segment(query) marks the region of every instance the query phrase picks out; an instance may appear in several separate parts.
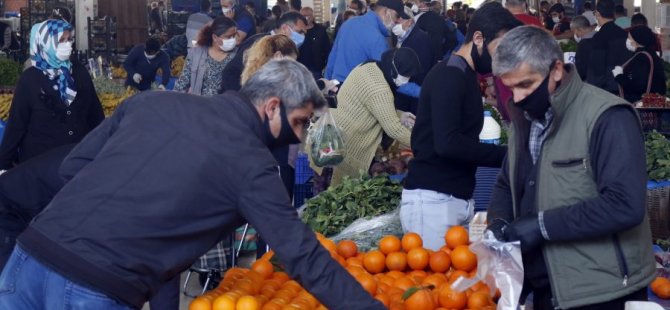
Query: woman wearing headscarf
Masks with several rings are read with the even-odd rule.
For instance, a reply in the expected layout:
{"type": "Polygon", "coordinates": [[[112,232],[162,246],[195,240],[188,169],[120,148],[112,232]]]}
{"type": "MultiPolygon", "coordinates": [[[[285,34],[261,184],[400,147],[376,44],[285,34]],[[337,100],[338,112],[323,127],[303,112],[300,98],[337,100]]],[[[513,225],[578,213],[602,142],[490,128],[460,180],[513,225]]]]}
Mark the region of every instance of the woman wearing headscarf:
{"type": "Polygon", "coordinates": [[[72,40],[74,28],[67,21],[51,19],[33,26],[30,37],[30,57],[32,66],[22,73],[15,90],[9,117],[0,149],[0,169],[8,169],[26,160],[59,146],[78,142],[105,118],[90,75],[83,66],[74,66],[69,59],[72,51],[72,40]]]}
{"type": "Polygon", "coordinates": [[[665,96],[666,92],[666,78],[664,70],[663,61],[656,53],[656,36],[650,28],[646,26],[638,26],[630,29],[626,45],[629,50],[635,54],[624,65],[615,67],[612,71],[616,81],[619,84],[622,95],[627,101],[633,103],[641,100],[642,96],[647,93],[655,93],[665,96]]]}
{"type": "Polygon", "coordinates": [[[415,51],[402,47],[397,49],[391,49],[382,54],[381,60],[377,62],[369,62],[356,67],[343,83],[337,95],[338,107],[330,111],[338,127],[342,130],[343,138],[346,144],[346,155],[344,161],[334,169],[331,185],[339,184],[345,176],[356,177],[369,170],[376,151],[381,142],[383,132],[403,145],[410,146],[411,128],[414,122],[414,115],[408,112],[400,112],[395,110],[394,99],[397,88],[407,83],[412,77],[421,73],[421,66],[415,51]]]}
{"type": "Polygon", "coordinates": [[[189,50],[182,74],[175,84],[174,90],[194,94],[206,96],[212,96],[217,94],[222,84],[223,70],[235,56],[237,49],[237,27],[235,22],[230,18],[223,16],[219,16],[200,30],[197,45],[189,50]]]}

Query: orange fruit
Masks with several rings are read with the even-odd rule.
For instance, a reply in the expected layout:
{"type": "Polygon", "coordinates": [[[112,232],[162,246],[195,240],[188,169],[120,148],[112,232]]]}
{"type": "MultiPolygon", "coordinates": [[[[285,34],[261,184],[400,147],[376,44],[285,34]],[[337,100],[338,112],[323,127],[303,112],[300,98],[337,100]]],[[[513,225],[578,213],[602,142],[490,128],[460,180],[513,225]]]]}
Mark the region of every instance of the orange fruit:
{"type": "Polygon", "coordinates": [[[397,279],[393,282],[393,287],[400,288],[403,292],[417,284],[415,280],[410,277],[405,277],[397,279]]]}
{"type": "Polygon", "coordinates": [[[447,231],[445,235],[445,243],[450,249],[454,249],[458,246],[465,245],[469,245],[469,235],[467,230],[462,226],[451,226],[447,231]]]}
{"type": "Polygon", "coordinates": [[[468,246],[462,245],[456,247],[452,250],[451,257],[451,264],[455,269],[460,270],[467,272],[470,272],[476,269],[477,263],[477,258],[475,254],[469,250],[468,246]]]}
{"type": "Polygon", "coordinates": [[[238,299],[235,310],[258,310],[260,309],[260,305],[258,301],[252,296],[244,296],[239,299],[238,299]]]}
{"type": "Polygon", "coordinates": [[[257,260],[252,264],[251,269],[252,270],[258,273],[263,276],[263,279],[267,279],[271,278],[274,272],[274,267],[270,262],[269,260],[259,259],[261,260],[257,260]]]}
{"type": "Polygon", "coordinates": [[[427,286],[433,285],[436,288],[443,284],[447,282],[447,279],[445,275],[440,273],[436,273],[426,277],[422,282],[422,285],[427,286]]]}
{"type": "Polygon", "coordinates": [[[355,277],[355,278],[367,292],[373,296],[376,294],[377,290],[377,281],[372,275],[368,274],[359,274],[359,275],[355,277]]]}
{"type": "Polygon", "coordinates": [[[438,297],[440,305],[441,306],[448,309],[464,309],[467,304],[467,295],[463,292],[459,293],[451,289],[450,285],[444,285],[440,288],[438,297]]]}
{"type": "Polygon", "coordinates": [[[421,237],[416,233],[411,232],[404,235],[401,242],[402,247],[405,252],[408,252],[413,249],[418,248],[422,248],[423,246],[423,242],[421,237]]]}
{"type": "Polygon", "coordinates": [[[282,306],[278,304],[271,302],[267,302],[269,303],[264,304],[262,308],[260,309],[265,310],[281,310],[282,308],[282,306]]]}
{"type": "Polygon", "coordinates": [[[666,284],[670,284],[670,279],[669,279],[662,277],[657,277],[655,280],[654,279],[650,285],[651,290],[653,291],[657,290],[660,286],[666,284]]]}
{"type": "Polygon", "coordinates": [[[428,266],[429,262],[429,254],[425,249],[421,248],[413,248],[408,252],[407,257],[408,264],[411,269],[416,270],[424,270],[428,266]]]}
{"type": "Polygon", "coordinates": [[[397,271],[390,271],[386,273],[386,275],[394,279],[398,279],[406,276],[405,275],[403,272],[397,271]]]}
{"type": "Polygon", "coordinates": [[[269,261],[274,255],[274,251],[272,250],[267,251],[269,252],[264,253],[260,259],[264,260],[268,260],[269,261]]]}
{"type": "Polygon", "coordinates": [[[320,242],[324,248],[326,248],[331,254],[333,253],[337,253],[337,246],[334,241],[324,238],[325,239],[321,239],[320,242]]]}
{"type": "Polygon", "coordinates": [[[417,291],[408,297],[405,301],[405,308],[415,310],[433,310],[435,306],[434,303],[433,297],[428,289],[421,288],[417,291]]]}
{"type": "Polygon", "coordinates": [[[659,298],[664,299],[670,299],[670,283],[665,283],[656,286],[656,290],[652,290],[659,298]]]}
{"type": "Polygon", "coordinates": [[[395,236],[391,235],[389,235],[382,238],[379,243],[379,248],[381,252],[387,255],[391,253],[400,251],[401,249],[401,243],[400,239],[395,236]]]}
{"type": "Polygon", "coordinates": [[[206,298],[202,297],[198,297],[191,302],[189,306],[189,310],[211,310],[212,306],[212,302],[206,298]]]}
{"type": "Polygon", "coordinates": [[[397,301],[393,301],[389,307],[389,310],[403,310],[407,309],[405,306],[403,301],[399,300],[397,301]]]}
{"type": "Polygon", "coordinates": [[[378,273],[383,272],[386,266],[385,262],[386,258],[382,252],[376,250],[367,253],[364,257],[363,262],[365,269],[369,272],[374,274],[378,273]]]}
{"type": "Polygon", "coordinates": [[[337,245],[337,253],[341,256],[346,259],[356,256],[358,249],[356,243],[350,240],[341,240],[337,245]]]}
{"type": "Polygon", "coordinates": [[[296,298],[301,299],[303,299],[309,302],[312,307],[315,308],[319,305],[319,301],[311,294],[307,291],[304,290],[300,292],[296,298]]]}
{"type": "Polygon", "coordinates": [[[356,266],[363,267],[363,260],[357,257],[351,257],[347,259],[346,258],[346,262],[347,266],[356,266]]]}
{"type": "Polygon", "coordinates": [[[479,310],[492,304],[492,301],[488,293],[483,292],[479,291],[475,291],[468,299],[467,306],[469,310],[479,310]]]}
{"type": "Polygon", "coordinates": [[[388,308],[390,304],[390,297],[386,295],[382,294],[379,294],[375,296],[375,300],[376,299],[382,303],[386,308],[388,308]]]}
{"type": "Polygon", "coordinates": [[[428,275],[425,271],[421,270],[415,270],[408,273],[408,276],[413,279],[416,283],[421,283],[428,275]]]}
{"type": "Polygon", "coordinates": [[[451,260],[449,255],[442,251],[438,251],[433,253],[430,257],[429,262],[430,269],[434,272],[439,273],[443,273],[449,270],[451,266],[451,260]]]}
{"type": "Polygon", "coordinates": [[[447,246],[446,245],[442,247],[438,250],[444,252],[449,255],[451,254],[451,249],[447,246]]]}
{"type": "Polygon", "coordinates": [[[460,270],[456,270],[450,274],[448,281],[449,283],[453,283],[455,281],[460,277],[469,278],[469,274],[466,272],[460,270]]]}
{"type": "Polygon", "coordinates": [[[400,271],[404,271],[406,269],[407,265],[407,256],[405,253],[401,252],[391,252],[386,258],[386,267],[390,270],[400,271]]]}
{"type": "Polygon", "coordinates": [[[367,271],[362,267],[354,266],[350,266],[345,269],[354,277],[360,274],[367,273],[367,271]]]}
{"type": "Polygon", "coordinates": [[[282,284],[290,280],[290,277],[284,272],[275,272],[273,275],[272,279],[276,279],[282,284]]]}
{"type": "Polygon", "coordinates": [[[222,296],[216,298],[213,303],[212,306],[212,310],[235,310],[236,305],[236,301],[230,297],[226,295],[222,295],[222,296]]]}

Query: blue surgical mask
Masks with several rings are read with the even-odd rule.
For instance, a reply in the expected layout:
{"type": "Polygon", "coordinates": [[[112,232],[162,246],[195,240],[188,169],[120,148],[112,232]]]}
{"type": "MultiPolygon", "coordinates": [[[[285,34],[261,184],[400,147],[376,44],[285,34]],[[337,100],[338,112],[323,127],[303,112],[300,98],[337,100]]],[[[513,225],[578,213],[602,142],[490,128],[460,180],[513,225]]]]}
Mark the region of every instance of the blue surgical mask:
{"type": "Polygon", "coordinates": [[[300,48],[302,44],[303,44],[305,39],[305,35],[297,32],[295,30],[291,29],[291,37],[290,35],[291,40],[295,43],[298,48],[300,48]]]}

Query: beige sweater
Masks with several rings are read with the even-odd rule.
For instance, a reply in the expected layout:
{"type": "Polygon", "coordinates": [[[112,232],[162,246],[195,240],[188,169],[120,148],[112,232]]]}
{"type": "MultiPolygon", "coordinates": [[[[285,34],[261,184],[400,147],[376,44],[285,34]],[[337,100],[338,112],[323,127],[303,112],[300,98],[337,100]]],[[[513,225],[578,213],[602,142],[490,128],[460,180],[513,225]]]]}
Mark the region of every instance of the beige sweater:
{"type": "Polygon", "coordinates": [[[379,67],[374,63],[368,63],[355,68],[346,79],[337,95],[338,107],[331,110],[337,126],[342,130],[346,150],[345,159],[341,164],[334,168],[332,181],[332,185],[339,184],[344,176],[357,177],[362,173],[367,174],[376,151],[381,142],[383,132],[387,133],[390,137],[405,145],[410,145],[411,130],[402,126],[394,105],[394,96],[379,67]]]}

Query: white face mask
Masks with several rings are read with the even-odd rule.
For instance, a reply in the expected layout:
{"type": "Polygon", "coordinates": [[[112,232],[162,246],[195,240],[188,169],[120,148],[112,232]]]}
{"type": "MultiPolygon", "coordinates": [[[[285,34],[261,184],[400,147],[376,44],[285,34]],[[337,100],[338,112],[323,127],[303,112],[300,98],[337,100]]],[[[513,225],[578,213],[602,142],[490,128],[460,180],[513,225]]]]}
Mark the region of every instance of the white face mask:
{"type": "Polygon", "coordinates": [[[228,14],[232,9],[233,8],[222,7],[222,13],[224,14],[228,14]]]}
{"type": "Polygon", "coordinates": [[[157,54],[151,55],[150,55],[145,52],[145,56],[147,59],[148,60],[152,60],[156,58],[157,54]]]}
{"type": "Polygon", "coordinates": [[[66,41],[68,42],[64,42],[58,43],[56,50],[56,57],[61,61],[65,61],[69,59],[72,52],[72,42],[66,41]]]}
{"type": "Polygon", "coordinates": [[[389,31],[391,31],[396,24],[392,17],[393,12],[388,11],[392,14],[386,14],[386,18],[390,19],[388,21],[384,19],[384,24],[386,29],[389,31]],[[392,16],[389,16],[390,15],[392,16]]]}
{"type": "Polygon", "coordinates": [[[411,11],[415,14],[419,12],[419,8],[417,4],[413,4],[411,8],[411,11]]]}
{"type": "Polygon", "coordinates": [[[626,46],[629,51],[633,52],[637,49],[633,46],[633,42],[629,37],[626,41],[626,46]]]}
{"type": "Polygon", "coordinates": [[[399,87],[403,85],[408,83],[410,79],[410,77],[402,76],[403,75],[399,75],[393,80],[396,86],[399,87]]]}
{"type": "Polygon", "coordinates": [[[560,17],[552,17],[553,22],[556,23],[560,23],[561,20],[560,17]]]}
{"type": "Polygon", "coordinates": [[[393,34],[400,38],[404,36],[406,31],[403,29],[402,24],[396,24],[392,29],[393,34]]]}
{"type": "Polygon", "coordinates": [[[574,38],[577,43],[579,43],[581,40],[581,38],[576,35],[578,34],[574,34],[574,38]]]}
{"type": "Polygon", "coordinates": [[[222,44],[219,46],[222,51],[227,52],[228,52],[234,49],[237,43],[235,38],[233,37],[231,38],[222,40],[222,44]]]}

